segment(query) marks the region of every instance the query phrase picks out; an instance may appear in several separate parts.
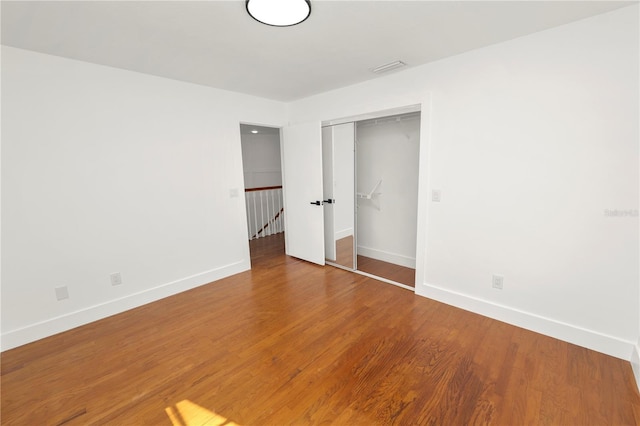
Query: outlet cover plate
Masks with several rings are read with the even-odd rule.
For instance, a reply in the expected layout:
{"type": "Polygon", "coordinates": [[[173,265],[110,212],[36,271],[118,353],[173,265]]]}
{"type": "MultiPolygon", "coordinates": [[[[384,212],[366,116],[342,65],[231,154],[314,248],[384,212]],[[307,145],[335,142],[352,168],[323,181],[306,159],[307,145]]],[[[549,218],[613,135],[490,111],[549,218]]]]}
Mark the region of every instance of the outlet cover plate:
{"type": "Polygon", "coordinates": [[[113,286],[121,285],[122,283],[121,273],[117,272],[115,273],[110,274],[110,279],[112,287],[113,286]]]}
{"type": "Polygon", "coordinates": [[[503,288],[504,276],[495,274],[492,277],[492,288],[502,290],[503,288]]]}

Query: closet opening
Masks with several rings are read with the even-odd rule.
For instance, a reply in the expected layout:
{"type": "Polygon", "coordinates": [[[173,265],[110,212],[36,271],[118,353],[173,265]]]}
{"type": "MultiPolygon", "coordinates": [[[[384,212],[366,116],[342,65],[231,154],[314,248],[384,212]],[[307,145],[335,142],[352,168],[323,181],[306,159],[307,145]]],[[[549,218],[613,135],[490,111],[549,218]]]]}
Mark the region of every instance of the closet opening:
{"type": "Polygon", "coordinates": [[[356,229],[357,241],[356,250],[357,256],[356,260],[357,270],[363,272],[411,287],[415,286],[416,251],[420,126],[420,112],[380,118],[356,122],[355,126],[356,166],[356,229]]]}
{"type": "Polygon", "coordinates": [[[415,110],[392,115],[361,118],[351,121],[342,120],[336,124],[326,123],[322,130],[325,243],[325,257],[328,264],[361,273],[412,290],[415,284],[419,157],[420,141],[420,110],[415,110]]]}

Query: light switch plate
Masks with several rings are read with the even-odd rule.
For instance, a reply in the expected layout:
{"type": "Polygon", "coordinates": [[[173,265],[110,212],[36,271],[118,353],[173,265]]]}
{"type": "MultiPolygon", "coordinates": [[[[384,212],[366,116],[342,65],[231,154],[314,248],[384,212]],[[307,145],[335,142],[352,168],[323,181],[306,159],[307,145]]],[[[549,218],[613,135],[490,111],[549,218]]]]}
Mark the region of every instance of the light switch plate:
{"type": "Polygon", "coordinates": [[[59,287],[55,288],[56,299],[59,301],[64,300],[69,298],[69,295],[67,286],[61,286],[63,287],[59,287]]]}

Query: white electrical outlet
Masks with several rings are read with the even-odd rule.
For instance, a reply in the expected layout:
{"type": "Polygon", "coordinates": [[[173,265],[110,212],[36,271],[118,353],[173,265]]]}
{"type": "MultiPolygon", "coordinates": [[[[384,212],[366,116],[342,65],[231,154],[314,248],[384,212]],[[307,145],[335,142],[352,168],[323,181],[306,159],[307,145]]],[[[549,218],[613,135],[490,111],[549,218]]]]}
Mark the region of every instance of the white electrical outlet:
{"type": "Polygon", "coordinates": [[[502,290],[503,288],[504,277],[502,275],[498,275],[494,274],[492,277],[492,287],[496,289],[502,290]]]}
{"type": "Polygon", "coordinates": [[[433,190],[432,193],[432,202],[440,202],[441,200],[441,191],[439,190],[433,190]]]}
{"type": "Polygon", "coordinates": [[[69,295],[67,286],[61,286],[63,287],[59,287],[55,288],[56,299],[59,301],[70,298],[69,297],[69,295]]]}
{"type": "Polygon", "coordinates": [[[110,274],[110,279],[112,287],[113,286],[121,285],[122,283],[122,278],[120,273],[118,272],[110,274]]]}

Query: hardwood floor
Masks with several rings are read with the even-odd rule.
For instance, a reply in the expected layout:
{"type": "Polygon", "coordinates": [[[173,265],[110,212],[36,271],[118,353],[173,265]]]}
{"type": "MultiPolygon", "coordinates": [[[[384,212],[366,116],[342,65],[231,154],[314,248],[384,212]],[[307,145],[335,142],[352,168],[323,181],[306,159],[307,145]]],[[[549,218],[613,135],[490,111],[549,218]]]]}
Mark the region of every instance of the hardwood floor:
{"type": "Polygon", "coordinates": [[[410,268],[395,264],[382,261],[359,255],[357,257],[357,268],[359,271],[366,272],[373,275],[391,280],[411,287],[415,287],[415,269],[410,268]]]}
{"type": "Polygon", "coordinates": [[[305,424],[368,425],[404,424],[457,425],[479,424],[502,425],[631,425],[640,423],[640,400],[629,363],[414,295],[408,291],[336,268],[317,266],[282,255],[282,236],[251,244],[254,269],[4,353],[2,355],[2,425],[201,425],[270,425],[305,424]]]}

